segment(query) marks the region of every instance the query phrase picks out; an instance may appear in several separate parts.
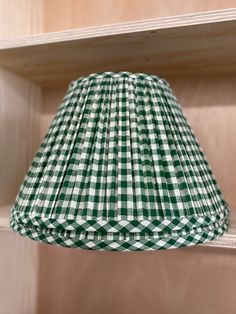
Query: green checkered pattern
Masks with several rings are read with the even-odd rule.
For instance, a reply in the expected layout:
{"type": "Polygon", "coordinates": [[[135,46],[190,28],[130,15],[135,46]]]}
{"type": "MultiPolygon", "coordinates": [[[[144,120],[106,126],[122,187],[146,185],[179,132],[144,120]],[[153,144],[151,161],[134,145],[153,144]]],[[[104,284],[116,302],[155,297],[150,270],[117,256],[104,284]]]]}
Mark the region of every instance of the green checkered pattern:
{"type": "Polygon", "coordinates": [[[121,250],[126,251],[167,249],[203,243],[222,235],[229,228],[229,208],[223,198],[207,161],[167,81],[157,76],[143,73],[122,72],[93,73],[77,79],[70,83],[53,121],[39,149],[25,178],[15,201],[11,208],[11,228],[21,235],[42,242],[68,247],[96,250],[121,250]]]}

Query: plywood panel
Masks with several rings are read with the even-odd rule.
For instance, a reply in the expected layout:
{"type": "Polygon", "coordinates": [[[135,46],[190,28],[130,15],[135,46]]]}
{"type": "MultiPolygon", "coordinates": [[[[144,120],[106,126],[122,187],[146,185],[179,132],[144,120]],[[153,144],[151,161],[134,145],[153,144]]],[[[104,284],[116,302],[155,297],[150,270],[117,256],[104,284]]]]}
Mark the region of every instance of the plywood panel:
{"type": "Polygon", "coordinates": [[[235,42],[236,24],[236,9],[230,9],[196,14],[147,20],[80,29],[75,30],[30,36],[0,42],[0,65],[43,86],[57,86],[83,75],[96,72],[109,71],[127,71],[152,73],[161,76],[181,76],[215,74],[213,75],[236,73],[236,46],[235,42]]]}
{"type": "Polygon", "coordinates": [[[38,271],[37,265],[38,255],[37,244],[29,240],[24,240],[19,236],[9,230],[9,218],[10,204],[14,201],[20,185],[39,143],[39,113],[41,105],[41,92],[40,88],[10,73],[1,69],[0,72],[0,192],[0,245],[1,249],[0,260],[0,314],[34,314],[36,310],[37,287],[38,271]]]}
{"type": "Polygon", "coordinates": [[[38,280],[38,244],[30,240],[21,237],[6,228],[0,228],[0,245],[1,249],[0,258],[0,314],[32,314],[36,313],[36,309],[38,280]]]}
{"type": "Polygon", "coordinates": [[[53,247],[45,244],[41,246],[40,273],[39,313],[76,314],[88,314],[92,313],[101,314],[151,314],[155,313],[162,314],[220,314],[224,313],[234,314],[236,305],[235,293],[236,285],[236,260],[235,251],[219,250],[213,248],[193,247],[163,251],[133,253],[80,251],[73,249],[53,247]]]}
{"type": "Polygon", "coordinates": [[[230,208],[236,212],[236,196],[235,192],[236,186],[236,143],[235,139],[236,131],[236,76],[215,76],[217,77],[186,78],[170,79],[171,86],[180,103],[182,104],[184,112],[190,123],[208,159],[223,193],[229,204],[230,208]]]}
{"type": "MultiPolygon", "coordinates": [[[[38,145],[39,133],[39,119],[40,101],[41,93],[40,88],[7,71],[0,69],[0,246],[1,250],[0,255],[0,314],[32,314],[36,313],[38,273],[38,243],[23,238],[9,230],[8,224],[8,220],[10,205],[15,198],[20,184],[32,159],[32,157],[38,145]]],[[[37,33],[42,30],[42,6],[43,2],[40,0],[0,0],[0,39],[4,39],[37,33]]]]}
{"type": "Polygon", "coordinates": [[[39,117],[41,105],[41,92],[40,88],[31,83],[4,70],[0,70],[0,168],[1,172],[0,181],[0,206],[9,203],[13,201],[35,153],[39,143],[39,117]]]}
{"type": "Polygon", "coordinates": [[[64,0],[60,1],[54,0],[45,0],[44,13],[45,18],[44,29],[45,32],[56,31],[95,25],[102,25],[134,20],[143,19],[190,13],[205,11],[210,10],[215,10],[235,7],[235,0],[227,0],[223,1],[219,0],[194,0],[190,1],[180,0],[153,0],[118,0],[109,0],[105,1],[101,0],[64,0]]]}
{"type": "Polygon", "coordinates": [[[60,105],[67,90],[67,84],[65,87],[59,88],[43,88],[42,91],[42,106],[40,120],[40,137],[42,141],[43,137],[47,131],[57,110],[59,105],[60,105]]]}
{"type": "Polygon", "coordinates": [[[200,142],[212,168],[227,201],[232,209],[236,211],[236,196],[235,192],[236,184],[236,167],[234,166],[236,163],[236,144],[235,140],[236,130],[236,103],[235,105],[222,107],[223,106],[205,107],[200,109],[198,108],[185,108],[185,113],[200,142]]]}
{"type": "Polygon", "coordinates": [[[41,32],[43,27],[43,0],[13,0],[9,1],[5,0],[0,0],[0,39],[6,39],[19,36],[29,35],[41,32]]]}

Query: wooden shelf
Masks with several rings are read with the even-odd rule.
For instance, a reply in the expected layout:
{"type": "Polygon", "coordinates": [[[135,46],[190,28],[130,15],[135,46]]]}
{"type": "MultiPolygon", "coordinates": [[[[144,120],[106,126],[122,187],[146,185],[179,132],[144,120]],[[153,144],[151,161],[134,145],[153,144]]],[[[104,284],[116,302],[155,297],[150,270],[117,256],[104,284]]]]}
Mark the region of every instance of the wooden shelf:
{"type": "Polygon", "coordinates": [[[42,86],[63,86],[72,80],[84,75],[95,72],[124,70],[128,71],[152,73],[161,76],[227,74],[236,73],[236,9],[225,9],[227,10],[211,11],[207,12],[130,22],[57,32],[35,35],[0,41],[0,66],[20,75],[42,86]]]}
{"type": "Polygon", "coordinates": [[[232,226],[230,228],[228,232],[221,237],[218,238],[212,241],[208,241],[207,243],[202,244],[202,245],[210,247],[228,248],[236,249],[236,224],[231,223],[232,226]]]}
{"type": "Polygon", "coordinates": [[[9,205],[7,206],[1,206],[0,209],[0,229],[5,228],[10,228],[9,223],[9,219],[10,207],[9,205]]]}

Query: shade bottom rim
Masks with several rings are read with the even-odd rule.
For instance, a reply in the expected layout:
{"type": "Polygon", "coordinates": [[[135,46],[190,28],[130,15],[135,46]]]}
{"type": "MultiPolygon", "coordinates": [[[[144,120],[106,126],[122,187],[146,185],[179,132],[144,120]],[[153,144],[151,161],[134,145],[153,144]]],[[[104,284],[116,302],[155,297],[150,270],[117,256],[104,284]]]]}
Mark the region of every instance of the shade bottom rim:
{"type": "Polygon", "coordinates": [[[48,232],[42,229],[35,229],[20,223],[14,219],[10,219],[10,225],[13,230],[22,236],[39,242],[63,247],[90,250],[113,251],[147,251],[165,249],[170,249],[195,245],[196,244],[202,244],[221,236],[229,230],[229,219],[227,217],[212,228],[207,227],[200,229],[193,230],[189,232],[185,232],[181,234],[168,236],[160,238],[155,238],[155,235],[151,236],[147,234],[138,239],[132,238],[132,235],[126,238],[113,240],[109,239],[109,235],[105,238],[97,238],[90,239],[80,235],[69,236],[62,235],[54,230],[54,232],[48,232]]]}

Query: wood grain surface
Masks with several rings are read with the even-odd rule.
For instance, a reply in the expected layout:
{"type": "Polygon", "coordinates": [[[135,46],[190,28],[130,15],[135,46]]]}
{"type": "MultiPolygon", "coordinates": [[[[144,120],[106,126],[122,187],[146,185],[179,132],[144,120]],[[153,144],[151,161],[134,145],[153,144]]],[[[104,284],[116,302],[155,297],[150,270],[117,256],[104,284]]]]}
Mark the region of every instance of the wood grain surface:
{"type": "Polygon", "coordinates": [[[118,24],[100,26],[22,37],[0,42],[0,62],[1,66],[43,86],[61,86],[78,77],[94,72],[109,71],[127,71],[153,73],[162,76],[185,76],[214,75],[236,73],[236,64],[235,60],[236,50],[235,38],[236,30],[236,8],[227,10],[206,12],[188,15],[138,21],[134,21],[118,24]]]}
{"type": "Polygon", "coordinates": [[[41,246],[40,265],[39,306],[39,313],[76,314],[150,314],[154,313],[163,314],[220,314],[224,313],[235,314],[236,266],[236,251],[222,249],[199,247],[201,246],[162,251],[133,253],[125,252],[101,252],[81,251],[74,249],[54,247],[46,244],[41,246]]]}
{"type": "MultiPolygon", "coordinates": [[[[39,143],[39,120],[41,104],[41,88],[22,78],[1,68],[0,71],[0,246],[1,250],[0,255],[0,314],[35,314],[37,310],[36,306],[38,283],[38,243],[26,239],[14,233],[7,228],[10,206],[15,198],[22,180],[31,162],[39,143]]],[[[42,0],[0,0],[0,39],[4,39],[33,34],[42,31],[42,0]]]]}
{"type": "Polygon", "coordinates": [[[58,31],[83,27],[117,23],[138,20],[177,15],[216,10],[231,8],[236,6],[235,0],[207,0],[192,0],[188,1],[184,0],[120,0],[95,0],[64,0],[60,1],[56,0],[45,0],[44,9],[44,31],[47,32],[58,31]]]}

